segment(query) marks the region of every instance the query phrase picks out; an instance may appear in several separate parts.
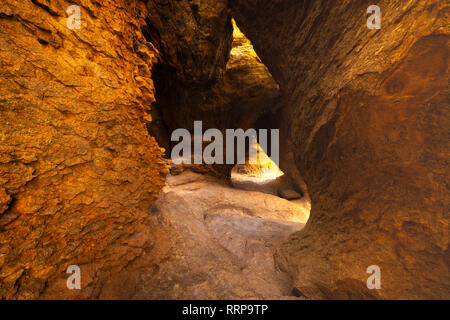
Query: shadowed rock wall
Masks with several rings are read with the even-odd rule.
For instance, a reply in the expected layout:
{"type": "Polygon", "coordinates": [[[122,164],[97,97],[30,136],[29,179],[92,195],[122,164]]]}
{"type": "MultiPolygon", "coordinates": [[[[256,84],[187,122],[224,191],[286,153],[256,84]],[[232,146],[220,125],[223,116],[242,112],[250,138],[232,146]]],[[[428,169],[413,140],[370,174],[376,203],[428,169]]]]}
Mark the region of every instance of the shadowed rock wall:
{"type": "Polygon", "coordinates": [[[145,0],[148,11],[146,18],[147,24],[144,28],[144,34],[162,53],[164,62],[174,68],[176,76],[183,84],[202,84],[220,77],[228,60],[229,51],[231,46],[232,32],[231,20],[228,14],[228,1],[213,1],[185,0],[181,1],[167,0],[145,0]]]}
{"type": "Polygon", "coordinates": [[[280,260],[293,277],[296,288],[306,297],[317,298],[449,298],[448,207],[449,156],[448,49],[448,8],[443,1],[324,1],[274,0],[231,0],[233,15],[282,89],[281,113],[279,125],[282,130],[281,169],[291,175],[302,174],[307,184],[312,200],[311,217],[305,229],[291,237],[280,253],[280,260]],[[366,8],[376,3],[382,10],[382,30],[369,30],[366,26],[366,8]],[[368,290],[366,268],[371,265],[381,266],[382,290],[368,290]]]}

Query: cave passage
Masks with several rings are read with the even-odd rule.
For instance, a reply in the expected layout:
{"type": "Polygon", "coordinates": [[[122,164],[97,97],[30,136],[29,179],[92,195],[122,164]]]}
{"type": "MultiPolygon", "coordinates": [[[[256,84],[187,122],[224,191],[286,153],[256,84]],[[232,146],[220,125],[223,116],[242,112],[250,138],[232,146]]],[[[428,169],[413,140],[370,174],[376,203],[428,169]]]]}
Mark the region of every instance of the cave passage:
{"type": "MultiPolygon", "coordinates": [[[[173,164],[165,186],[153,209],[178,230],[181,256],[161,265],[150,285],[154,288],[160,288],[151,294],[156,298],[204,298],[219,297],[228,299],[257,297],[261,298],[297,296],[288,275],[276,265],[274,257],[277,247],[293,233],[302,229],[309,218],[310,206],[309,196],[297,188],[290,177],[282,172],[256,141],[252,144],[249,138],[246,142],[246,163],[232,166],[218,165],[173,164]],[[172,285],[184,288],[179,291],[173,290],[172,285]]],[[[234,22],[233,44],[225,75],[215,83],[187,84],[180,80],[175,69],[161,63],[155,66],[154,77],[156,101],[152,106],[152,122],[149,128],[150,133],[166,151],[165,155],[169,158],[174,145],[169,134],[178,128],[187,128],[191,133],[191,140],[195,139],[192,126],[193,121],[201,120],[203,124],[221,130],[243,128],[272,129],[278,102],[278,86],[255,52],[250,42],[239,30],[234,22]]],[[[268,151],[272,147],[269,138],[268,151]]]]}
{"type": "MultiPolygon", "coordinates": [[[[313,299],[449,299],[450,277],[448,266],[450,107],[448,96],[449,56],[448,2],[436,0],[378,0],[374,6],[365,1],[253,0],[83,0],[78,6],[61,0],[0,1],[0,299],[246,299],[295,297],[313,299]],[[171,134],[181,127],[194,136],[194,121],[202,120],[203,129],[280,129],[279,170],[261,154],[260,164],[175,165],[168,162],[172,149],[171,134]],[[68,288],[68,271],[73,266],[78,266],[82,276],[80,291],[68,288]]],[[[273,149],[258,141],[268,154],[273,149]]]]}
{"type": "MultiPolygon", "coordinates": [[[[222,76],[214,80],[195,83],[183,81],[176,69],[163,62],[156,64],[153,71],[156,101],[151,106],[152,122],[148,125],[149,132],[165,150],[165,157],[169,158],[174,145],[178,144],[170,139],[173,131],[182,128],[191,132],[191,141],[182,141],[191,145],[188,150],[193,151],[192,143],[196,138],[192,124],[199,120],[208,127],[203,129],[217,128],[223,132],[227,129],[262,129],[269,131],[276,126],[277,113],[280,106],[278,85],[255,51],[252,44],[241,31],[232,18],[233,34],[232,43],[227,64],[222,76]]],[[[246,138],[246,163],[233,166],[209,165],[188,165],[190,170],[214,175],[218,172],[227,171],[225,177],[235,189],[261,192],[299,203],[309,217],[310,199],[306,188],[300,189],[289,176],[284,174],[259,145],[246,138]],[[255,159],[250,158],[252,154],[256,155],[255,159]]],[[[182,153],[183,160],[194,164],[194,156],[182,153]]],[[[184,170],[182,165],[171,171],[179,172],[184,170]]],[[[267,149],[272,150],[270,137],[267,142],[267,149]]],[[[227,159],[227,151],[224,147],[223,159],[227,159]]],[[[203,149],[208,144],[203,140],[203,149]]]]}

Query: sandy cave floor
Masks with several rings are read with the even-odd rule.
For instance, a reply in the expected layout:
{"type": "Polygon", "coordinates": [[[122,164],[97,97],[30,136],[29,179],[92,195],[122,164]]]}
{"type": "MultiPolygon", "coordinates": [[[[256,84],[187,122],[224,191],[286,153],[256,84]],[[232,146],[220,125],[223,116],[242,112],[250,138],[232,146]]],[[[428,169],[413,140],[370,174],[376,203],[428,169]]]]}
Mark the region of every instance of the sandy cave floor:
{"type": "Polygon", "coordinates": [[[290,201],[266,193],[236,189],[219,180],[209,176],[186,171],[176,176],[168,176],[167,182],[160,197],[154,207],[154,211],[168,220],[175,229],[176,239],[175,249],[170,259],[159,266],[158,271],[143,276],[134,298],[173,299],[280,299],[293,298],[291,282],[287,274],[281,270],[274,260],[277,245],[294,232],[302,229],[309,216],[309,205],[302,200],[290,201]]]}

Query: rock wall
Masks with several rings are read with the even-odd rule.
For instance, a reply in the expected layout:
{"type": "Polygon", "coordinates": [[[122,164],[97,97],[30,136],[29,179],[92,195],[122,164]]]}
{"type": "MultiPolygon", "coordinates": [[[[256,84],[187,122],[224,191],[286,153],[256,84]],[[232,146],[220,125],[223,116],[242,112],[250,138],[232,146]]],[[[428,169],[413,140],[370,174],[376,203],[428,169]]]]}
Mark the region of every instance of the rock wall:
{"type": "Polygon", "coordinates": [[[279,254],[279,259],[294,278],[295,287],[303,296],[313,298],[450,298],[448,233],[449,129],[448,76],[448,7],[443,1],[361,1],[231,0],[231,7],[233,15],[282,89],[282,102],[279,125],[282,130],[281,169],[288,174],[304,176],[312,199],[311,217],[305,229],[291,237],[279,254]],[[381,30],[370,30],[366,27],[367,7],[376,3],[382,10],[381,30]],[[377,264],[381,269],[382,290],[368,290],[366,268],[377,264]]]}
{"type": "Polygon", "coordinates": [[[104,0],[98,1],[29,0],[25,1],[2,0],[0,7],[0,298],[75,297],[82,298],[115,297],[114,285],[121,287],[122,294],[126,296],[127,286],[134,286],[132,276],[127,276],[127,271],[136,261],[145,257],[147,269],[165,254],[154,246],[166,235],[156,217],[151,215],[152,204],[163,184],[168,170],[162,158],[162,152],[153,138],[148,135],[146,125],[150,120],[149,107],[154,100],[154,90],[151,70],[158,57],[157,51],[141,32],[148,11],[141,1],[104,0]],[[66,289],[66,267],[72,264],[81,266],[83,290],[78,294],[66,289]],[[67,27],[67,8],[73,4],[81,6],[81,30],[72,30],[67,27]]]}
{"type": "Polygon", "coordinates": [[[202,84],[220,77],[228,60],[232,37],[232,31],[231,20],[228,14],[228,1],[215,1],[185,0],[181,1],[165,0],[149,0],[145,3],[148,10],[146,17],[147,24],[144,28],[144,34],[161,52],[165,63],[174,68],[176,76],[180,81],[186,84],[202,84]]]}

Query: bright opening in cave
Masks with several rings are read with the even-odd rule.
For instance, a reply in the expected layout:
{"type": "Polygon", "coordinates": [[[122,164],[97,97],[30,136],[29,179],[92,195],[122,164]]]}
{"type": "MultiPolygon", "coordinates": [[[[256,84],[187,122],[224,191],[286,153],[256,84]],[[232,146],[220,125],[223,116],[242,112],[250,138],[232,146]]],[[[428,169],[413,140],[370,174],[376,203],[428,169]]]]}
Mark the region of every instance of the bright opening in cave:
{"type": "Polygon", "coordinates": [[[250,146],[249,155],[248,159],[246,164],[239,164],[234,167],[232,171],[232,180],[236,181],[246,178],[258,184],[261,184],[273,181],[280,177],[284,175],[284,174],[259,145],[258,143],[254,143],[254,144],[250,146]]]}
{"type": "MultiPolygon", "coordinates": [[[[225,130],[242,128],[246,130],[253,127],[256,131],[263,129],[270,131],[274,128],[273,120],[277,118],[276,113],[279,107],[279,87],[267,68],[256,53],[252,44],[241,31],[232,18],[233,36],[229,57],[223,77],[213,84],[189,85],[183,83],[174,69],[163,63],[156,65],[154,72],[154,80],[156,91],[156,102],[152,107],[152,115],[153,121],[150,128],[151,135],[155,137],[160,145],[166,149],[166,157],[171,157],[173,161],[178,163],[181,158],[188,164],[172,165],[172,174],[175,175],[187,170],[214,176],[223,172],[233,188],[241,193],[258,192],[265,194],[269,202],[274,196],[283,201],[289,201],[289,210],[297,211],[298,215],[289,215],[289,220],[305,224],[309,216],[311,206],[309,196],[305,188],[299,188],[291,177],[285,175],[282,171],[257,142],[247,140],[246,151],[246,163],[232,166],[218,165],[194,164],[196,159],[202,161],[202,155],[194,152],[195,141],[203,139],[195,129],[195,123],[202,121],[202,131],[217,127],[223,134],[223,146],[225,146],[225,130]],[[174,158],[172,152],[175,146],[179,147],[182,143],[171,141],[171,134],[180,129],[190,132],[191,137],[182,141],[189,152],[175,152],[178,157],[174,158]]],[[[210,143],[203,140],[203,150],[210,143]]],[[[240,195],[237,199],[245,201],[246,197],[240,195]]],[[[226,157],[227,150],[223,150],[223,161],[226,157]]],[[[282,220],[283,212],[279,216],[282,220]]]]}
{"type": "Polygon", "coordinates": [[[256,191],[269,194],[283,198],[299,206],[298,209],[302,218],[297,220],[305,223],[309,217],[311,206],[310,198],[306,191],[300,191],[288,176],[284,174],[276,164],[256,142],[249,148],[254,149],[254,153],[250,152],[245,164],[238,164],[234,166],[231,172],[231,181],[234,188],[250,191],[256,191]],[[253,154],[254,158],[249,155],[253,154]]]}

